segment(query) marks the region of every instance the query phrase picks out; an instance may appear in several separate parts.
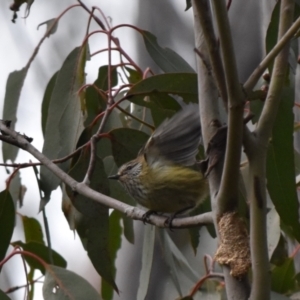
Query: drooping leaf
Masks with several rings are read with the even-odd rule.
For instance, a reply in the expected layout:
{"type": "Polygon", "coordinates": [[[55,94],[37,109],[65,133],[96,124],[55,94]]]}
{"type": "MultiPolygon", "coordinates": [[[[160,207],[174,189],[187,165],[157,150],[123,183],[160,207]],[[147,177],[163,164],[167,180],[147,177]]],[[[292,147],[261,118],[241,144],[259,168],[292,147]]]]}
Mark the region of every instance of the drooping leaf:
{"type": "MultiPolygon", "coordinates": [[[[276,2],[275,6],[272,13],[270,24],[269,24],[266,36],[266,52],[268,53],[273,49],[277,42],[278,37],[278,33],[280,14],[280,2],[276,2]]],[[[291,45],[295,45],[291,47],[290,46],[289,57],[289,63],[291,67],[291,71],[295,71],[297,65],[297,61],[295,56],[298,52],[299,51],[294,52],[293,49],[294,47],[298,48],[298,44],[296,40],[295,41],[291,41],[291,45]]],[[[295,20],[300,11],[298,5],[295,5],[295,20]]],[[[272,70],[273,65],[273,61],[269,67],[270,75],[272,70]]]]}
{"type": "Polygon", "coordinates": [[[148,52],[151,57],[160,68],[166,73],[177,73],[181,72],[196,73],[193,69],[184,59],[171,49],[162,47],[158,44],[157,39],[153,34],[144,30],[140,33],[142,33],[145,45],[148,52]]]}
{"type": "Polygon", "coordinates": [[[272,291],[271,292],[271,300],[288,300],[292,299],[292,298],[284,296],[284,295],[277,293],[276,293],[272,291]]]}
{"type": "Polygon", "coordinates": [[[37,26],[37,28],[38,30],[40,26],[45,25],[46,25],[46,36],[49,37],[50,37],[50,35],[55,33],[58,27],[58,20],[55,18],[53,18],[41,23],[37,26]]]}
{"type": "Polygon", "coordinates": [[[27,243],[31,241],[37,242],[43,244],[45,244],[43,238],[43,233],[42,228],[40,224],[37,219],[30,217],[26,217],[28,216],[21,215],[21,219],[22,219],[25,237],[25,240],[27,243]]]}
{"type": "Polygon", "coordinates": [[[109,66],[107,65],[105,65],[100,67],[98,73],[98,77],[95,83],[96,86],[104,91],[107,91],[109,88],[109,76],[112,76],[111,77],[111,87],[115,87],[118,83],[118,79],[117,66],[113,65],[111,65],[110,71],[111,69],[111,74],[109,75],[109,66]]]}
{"type": "Polygon", "coordinates": [[[45,300],[100,300],[102,299],[95,289],[85,279],[71,271],[55,266],[49,265],[46,271],[46,274],[43,286],[43,296],[45,300]]]}
{"type": "Polygon", "coordinates": [[[279,242],[281,232],[280,227],[280,219],[278,214],[274,207],[273,207],[268,211],[267,218],[267,232],[268,246],[268,250],[269,258],[270,260],[279,242]]]}
{"type": "Polygon", "coordinates": [[[133,159],[137,156],[138,152],[143,146],[146,142],[148,140],[149,136],[143,132],[137,130],[126,128],[118,128],[108,132],[111,137],[110,141],[111,141],[113,157],[118,167],[127,162],[133,159]]]}
{"type": "Polygon", "coordinates": [[[296,286],[295,277],[295,271],[294,262],[292,258],[287,258],[285,262],[281,265],[274,268],[271,273],[271,286],[273,291],[279,293],[283,294],[294,290],[296,286]]]}
{"type": "MultiPolygon", "coordinates": [[[[127,95],[129,101],[141,106],[145,106],[151,108],[147,102],[148,100],[144,96],[150,96],[154,94],[167,95],[176,95],[182,98],[186,103],[191,102],[198,103],[198,98],[197,75],[192,73],[175,73],[173,74],[162,74],[153,76],[140,81],[136,84],[128,91],[127,95]]],[[[164,105],[162,100],[161,106],[164,105]]]]}
{"type": "Polygon", "coordinates": [[[10,193],[6,190],[5,190],[0,193],[0,224],[2,224],[2,226],[0,226],[0,234],[1,238],[0,249],[0,261],[2,261],[6,254],[13,232],[15,221],[15,208],[12,197],[11,197],[10,193]]]}
{"type": "Polygon", "coordinates": [[[15,205],[16,207],[17,203],[21,208],[23,204],[23,199],[27,189],[21,182],[20,172],[18,171],[10,182],[9,187],[9,191],[15,205]]]}
{"type": "Polygon", "coordinates": [[[182,296],[182,292],[180,282],[180,280],[176,264],[172,253],[170,244],[168,242],[169,236],[168,238],[168,233],[164,230],[160,230],[158,229],[159,236],[162,242],[162,244],[164,255],[165,261],[170,271],[170,275],[176,289],[179,295],[182,296]]]}
{"type": "MultiPolygon", "coordinates": [[[[82,215],[76,222],[75,226],[84,247],[93,265],[102,278],[105,280],[117,291],[119,291],[114,281],[114,268],[113,263],[109,249],[109,240],[114,237],[109,236],[110,232],[109,225],[109,212],[107,207],[80,194],[74,194],[69,185],[66,189],[67,193],[75,207],[82,215]]],[[[102,160],[98,157],[95,158],[95,167],[93,175],[90,181],[90,187],[95,190],[107,195],[109,194],[109,186],[107,176],[105,172],[102,160]]],[[[69,175],[78,181],[82,181],[86,174],[89,165],[90,155],[88,151],[84,151],[77,162],[69,172],[69,175]]]]}
{"type": "MultiPolygon", "coordinates": [[[[121,217],[122,219],[122,214],[118,211],[115,210],[110,214],[109,219],[109,247],[108,245],[110,255],[113,262],[114,260],[115,262],[117,255],[117,251],[121,248],[122,234],[122,229],[120,223],[121,217]]],[[[109,300],[113,298],[113,290],[111,285],[109,285],[104,281],[102,281],[101,293],[103,298],[104,299],[109,300]]],[[[114,265],[113,267],[113,271],[114,277],[116,273],[116,269],[114,265]]]]}
{"type": "MultiPolygon", "coordinates": [[[[52,159],[63,157],[69,154],[74,150],[79,136],[83,128],[83,116],[81,110],[80,100],[77,94],[78,89],[83,83],[80,75],[82,71],[78,66],[81,50],[79,46],[71,52],[66,59],[57,75],[57,78],[52,92],[48,110],[48,114],[45,131],[45,140],[43,148],[43,154],[52,159]]],[[[44,193],[44,197],[39,205],[41,210],[48,200],[49,202],[51,191],[56,189],[60,182],[60,180],[51,172],[43,166],[41,168],[41,187],[44,193]]],[[[71,162],[67,161],[59,165],[63,170],[67,170],[71,162]]]]}
{"type": "Polygon", "coordinates": [[[189,263],[185,256],[183,254],[170,237],[168,233],[166,232],[164,237],[169,248],[171,248],[167,251],[171,251],[175,264],[175,268],[177,268],[177,271],[181,270],[191,281],[192,282],[196,282],[199,278],[199,276],[189,263]]]}
{"type": "Polygon", "coordinates": [[[282,222],[288,227],[289,227],[295,238],[300,242],[300,228],[298,211],[299,209],[299,205],[296,191],[294,159],[293,134],[294,119],[293,110],[294,95],[290,88],[285,87],[282,94],[282,98],[273,130],[272,140],[269,146],[267,157],[267,185],[270,196],[280,217],[282,222]]]}
{"type": "MultiPolygon", "coordinates": [[[[50,258],[49,252],[49,248],[46,246],[38,242],[33,241],[25,243],[21,241],[17,241],[12,243],[13,246],[20,246],[23,250],[31,253],[37,256],[49,264],[51,263],[50,258]]],[[[36,269],[40,270],[42,274],[45,274],[45,269],[44,267],[39,261],[32,257],[27,255],[23,255],[26,261],[32,269],[36,269]]],[[[54,265],[64,268],[66,268],[67,264],[66,260],[58,253],[52,249],[51,251],[54,265]]]]}
{"type": "Polygon", "coordinates": [[[1,289],[0,292],[0,300],[10,300],[10,299],[1,289]]]}
{"type": "Polygon", "coordinates": [[[149,226],[145,226],[144,229],[143,249],[142,252],[142,267],[140,273],[139,281],[139,285],[137,293],[137,299],[146,299],[147,294],[149,286],[152,267],[153,261],[153,257],[155,242],[155,227],[151,225],[149,226]]]}
{"type": "Polygon", "coordinates": [[[45,131],[48,113],[48,110],[52,94],[57,78],[58,72],[55,72],[54,74],[49,81],[46,87],[45,92],[43,97],[42,106],[42,114],[41,118],[42,128],[43,135],[45,135],[45,131]]]}
{"type": "Polygon", "coordinates": [[[279,17],[280,6],[280,2],[277,2],[273,10],[270,23],[267,30],[266,39],[266,52],[268,53],[273,49],[277,42],[278,35],[279,17]]]}
{"type": "MultiPolygon", "coordinates": [[[[81,47],[80,54],[78,60],[76,75],[77,73],[77,80],[81,86],[82,85],[86,82],[85,81],[86,76],[85,69],[86,61],[90,60],[90,55],[89,44],[87,43],[83,43],[85,44],[81,47]]],[[[85,101],[86,97],[85,98],[86,91],[85,89],[81,89],[79,96],[82,114],[85,115],[86,115],[86,105],[85,101]]]]}
{"type": "Polygon", "coordinates": [[[185,11],[187,11],[190,7],[191,9],[192,5],[191,0],[186,0],[186,6],[185,11]]]}
{"type": "MultiPolygon", "coordinates": [[[[3,113],[2,118],[4,120],[10,120],[11,124],[10,128],[14,131],[17,119],[17,112],[21,91],[27,74],[28,68],[26,67],[18,71],[15,71],[9,74],[6,84],[6,88],[5,92],[3,113]]],[[[2,143],[3,162],[10,160],[13,162],[15,161],[19,148],[14,146],[7,143],[2,143]]]]}

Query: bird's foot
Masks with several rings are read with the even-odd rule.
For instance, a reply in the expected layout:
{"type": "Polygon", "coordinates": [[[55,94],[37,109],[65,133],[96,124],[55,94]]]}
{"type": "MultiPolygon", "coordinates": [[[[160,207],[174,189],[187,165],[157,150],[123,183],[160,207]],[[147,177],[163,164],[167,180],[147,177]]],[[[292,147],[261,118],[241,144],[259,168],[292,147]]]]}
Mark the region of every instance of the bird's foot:
{"type": "Polygon", "coordinates": [[[157,214],[157,212],[153,210],[148,210],[142,217],[143,223],[145,224],[149,222],[150,218],[151,215],[156,214],[157,214]]]}

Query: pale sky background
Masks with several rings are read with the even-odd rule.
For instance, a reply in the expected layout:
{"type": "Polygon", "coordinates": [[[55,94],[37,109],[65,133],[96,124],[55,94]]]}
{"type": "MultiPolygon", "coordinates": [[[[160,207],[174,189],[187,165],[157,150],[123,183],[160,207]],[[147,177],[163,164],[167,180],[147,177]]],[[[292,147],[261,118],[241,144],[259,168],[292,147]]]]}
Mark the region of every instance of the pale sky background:
{"type": "MultiPolygon", "coordinates": [[[[88,14],[80,8],[74,8],[61,19],[56,33],[46,40],[41,47],[38,55],[32,64],[25,81],[19,103],[16,130],[34,138],[33,145],[41,150],[43,145],[40,115],[42,98],[46,86],[53,73],[59,69],[63,61],[70,51],[81,44],[85,33],[88,14]]],[[[28,19],[23,19],[26,5],[22,6],[15,24],[11,22],[13,13],[8,9],[13,0],[5,0],[0,3],[0,17],[1,39],[0,55],[1,59],[0,86],[0,115],[2,116],[3,103],[6,81],[9,73],[15,70],[19,70],[25,66],[34,49],[44,34],[46,27],[42,26],[37,31],[37,26],[45,21],[56,17],[67,7],[78,2],[69,0],[61,1],[57,0],[47,1],[37,0],[33,3],[28,19]]],[[[81,245],[80,239],[70,230],[61,210],[61,193],[57,191],[52,194],[51,200],[46,208],[49,221],[53,249],[62,255],[68,262],[68,269],[73,271],[85,277],[98,289],[99,285],[99,277],[94,269],[81,245]]],[[[133,24],[138,17],[138,0],[121,0],[97,1],[85,0],[86,5],[90,7],[94,5],[100,7],[105,15],[109,17],[113,25],[124,23],[133,24]]],[[[21,170],[22,184],[27,187],[23,208],[18,211],[22,214],[36,218],[42,222],[42,215],[38,214],[39,202],[39,195],[34,174],[31,168],[21,170]]],[[[20,257],[16,256],[5,265],[0,277],[0,286],[4,291],[9,287],[22,285],[26,282],[20,257]]],[[[131,29],[120,29],[116,33],[126,51],[133,57],[137,55],[133,38],[137,36],[131,29]]],[[[87,74],[87,82],[93,82],[97,76],[99,66],[106,63],[106,57],[103,55],[88,62],[86,70],[87,74]]],[[[182,21],[186,23],[192,28],[192,11],[184,13],[185,1],[175,1],[178,7],[174,8],[182,15],[182,21]]],[[[91,53],[106,46],[106,39],[104,35],[97,35],[90,40],[91,53]]],[[[12,240],[24,240],[22,229],[18,215],[17,224],[12,240]]],[[[32,157],[24,151],[20,151],[16,162],[28,162],[32,157]]],[[[0,170],[0,190],[4,189],[7,176],[3,167],[0,170]]],[[[23,299],[25,289],[21,289],[9,295],[13,300],[23,299]]],[[[37,284],[36,299],[42,299],[41,290],[42,284],[37,284]]],[[[178,45],[178,53],[185,50],[185,45],[178,45]]],[[[175,3],[171,0],[168,0],[167,3],[175,3]]],[[[189,61],[193,62],[193,56],[189,61]]],[[[163,43],[162,45],[172,47],[163,43]]],[[[9,248],[8,253],[13,249],[9,248]]]]}

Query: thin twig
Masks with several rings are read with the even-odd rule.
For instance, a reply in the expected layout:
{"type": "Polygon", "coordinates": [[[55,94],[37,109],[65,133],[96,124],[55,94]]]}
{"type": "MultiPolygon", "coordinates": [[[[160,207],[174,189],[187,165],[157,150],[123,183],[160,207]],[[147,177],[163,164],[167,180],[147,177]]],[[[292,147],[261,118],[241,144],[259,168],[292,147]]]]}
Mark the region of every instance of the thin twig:
{"type": "Polygon", "coordinates": [[[274,47],[267,55],[263,60],[256,68],[244,84],[243,87],[246,92],[247,93],[251,92],[254,87],[263,73],[268,67],[278,54],[289,42],[294,36],[300,27],[300,17],[298,17],[298,18],[289,29],[280,39],[274,47]]]}
{"type": "MultiPolygon", "coordinates": [[[[143,215],[145,214],[145,210],[132,206],[100,193],[92,189],[82,182],[78,182],[71,177],[29,143],[29,141],[15,131],[8,128],[4,123],[0,122],[0,131],[7,135],[4,137],[9,137],[13,140],[15,145],[31,154],[63,182],[69,186],[70,186],[73,191],[78,193],[104,205],[117,210],[123,213],[130,218],[143,221],[143,215]]],[[[184,228],[193,227],[205,224],[212,224],[212,214],[209,212],[194,217],[178,218],[173,220],[172,225],[173,228],[184,228]]],[[[167,218],[163,216],[150,215],[149,223],[160,227],[166,227],[165,222],[167,218]]],[[[0,141],[4,136],[4,134],[0,135],[0,141]]]]}

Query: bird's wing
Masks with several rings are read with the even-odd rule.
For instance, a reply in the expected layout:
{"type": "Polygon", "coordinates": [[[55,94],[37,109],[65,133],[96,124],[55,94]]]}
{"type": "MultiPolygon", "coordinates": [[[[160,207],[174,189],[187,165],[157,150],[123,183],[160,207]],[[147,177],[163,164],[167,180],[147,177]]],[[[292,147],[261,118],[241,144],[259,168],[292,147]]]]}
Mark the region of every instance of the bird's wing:
{"type": "Polygon", "coordinates": [[[147,161],[150,165],[157,161],[158,157],[162,157],[168,161],[187,166],[191,166],[196,162],[195,157],[198,152],[198,148],[201,137],[201,131],[199,111],[199,106],[195,104],[190,104],[183,107],[183,109],[177,113],[171,118],[164,121],[155,131],[149,139],[142,151],[147,161]]]}

